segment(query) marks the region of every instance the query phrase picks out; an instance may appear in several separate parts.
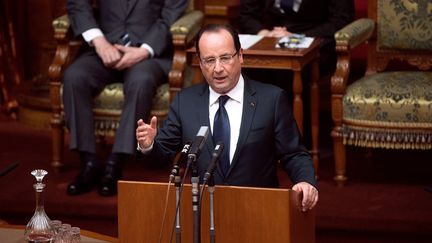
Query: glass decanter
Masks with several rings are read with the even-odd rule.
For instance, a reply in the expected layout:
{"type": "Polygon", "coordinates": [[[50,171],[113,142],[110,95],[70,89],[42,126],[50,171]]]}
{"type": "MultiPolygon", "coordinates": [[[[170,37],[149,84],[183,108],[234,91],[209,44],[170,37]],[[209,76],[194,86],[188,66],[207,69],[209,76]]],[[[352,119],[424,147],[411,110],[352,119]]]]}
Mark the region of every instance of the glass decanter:
{"type": "Polygon", "coordinates": [[[42,183],[44,176],[48,174],[45,170],[38,169],[31,172],[31,173],[36,179],[37,183],[33,185],[35,190],[36,200],[36,206],[34,214],[26,226],[24,235],[27,242],[32,243],[49,243],[53,240],[55,232],[51,225],[51,221],[46,214],[44,208],[44,198],[43,191],[46,185],[42,183]]]}

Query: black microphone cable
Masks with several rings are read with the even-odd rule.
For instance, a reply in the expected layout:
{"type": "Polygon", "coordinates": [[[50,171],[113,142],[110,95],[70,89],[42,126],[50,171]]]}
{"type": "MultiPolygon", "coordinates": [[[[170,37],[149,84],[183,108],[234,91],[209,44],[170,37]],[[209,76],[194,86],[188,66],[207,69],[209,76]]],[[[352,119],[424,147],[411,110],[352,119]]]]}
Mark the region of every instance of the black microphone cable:
{"type": "Polygon", "coordinates": [[[1,177],[7,174],[14,169],[19,165],[19,162],[14,162],[8,165],[3,169],[0,172],[0,177],[1,177]]]}

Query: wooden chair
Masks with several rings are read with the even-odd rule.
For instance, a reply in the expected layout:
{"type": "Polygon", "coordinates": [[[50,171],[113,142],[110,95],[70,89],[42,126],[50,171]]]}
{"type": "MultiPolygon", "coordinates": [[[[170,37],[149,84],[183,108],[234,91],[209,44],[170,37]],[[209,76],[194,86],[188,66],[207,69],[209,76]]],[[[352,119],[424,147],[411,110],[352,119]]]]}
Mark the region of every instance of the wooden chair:
{"type": "Polygon", "coordinates": [[[337,68],[331,80],[332,104],[332,118],[335,124],[332,132],[335,161],[335,180],[341,187],[347,179],[346,174],[346,158],[345,145],[373,148],[398,149],[420,149],[425,150],[432,149],[432,74],[431,70],[432,62],[432,3],[428,1],[405,1],[373,0],[368,2],[368,18],[358,19],[335,34],[338,57],[337,68]],[[368,51],[367,68],[365,76],[348,84],[351,65],[350,61],[351,50],[366,42],[368,51]]]}
{"type": "MultiPolygon", "coordinates": [[[[173,63],[168,82],[158,87],[156,96],[153,99],[151,114],[158,117],[158,121],[162,122],[167,115],[169,105],[174,95],[187,84],[187,80],[191,80],[192,75],[191,70],[187,68],[186,61],[186,49],[193,45],[193,41],[203,22],[203,13],[198,9],[202,9],[202,1],[190,0],[186,13],[171,26],[174,50],[173,63]]],[[[81,40],[73,39],[69,25],[68,16],[64,15],[53,21],[54,35],[57,42],[56,52],[52,63],[49,68],[50,88],[50,96],[52,112],[51,126],[52,128],[52,160],[51,165],[57,170],[61,168],[63,158],[62,153],[64,146],[64,132],[65,126],[61,94],[63,73],[66,68],[73,60],[82,42],[81,40]]],[[[101,138],[110,137],[114,136],[119,123],[123,98],[122,83],[115,83],[105,87],[105,88],[95,99],[94,105],[95,135],[101,138]]]]}
{"type": "Polygon", "coordinates": [[[17,41],[15,33],[16,29],[14,25],[12,13],[11,2],[5,1],[0,3],[0,45],[0,112],[4,112],[9,115],[14,119],[17,119],[18,102],[14,90],[22,81],[22,73],[19,66],[18,57],[19,52],[17,46],[17,41]]]}

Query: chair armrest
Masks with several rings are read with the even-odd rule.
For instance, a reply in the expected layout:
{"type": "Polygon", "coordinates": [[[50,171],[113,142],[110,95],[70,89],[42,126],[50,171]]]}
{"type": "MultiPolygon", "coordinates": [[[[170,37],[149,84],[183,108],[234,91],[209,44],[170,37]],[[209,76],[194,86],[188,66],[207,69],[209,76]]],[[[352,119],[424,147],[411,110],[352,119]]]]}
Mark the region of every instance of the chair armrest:
{"type": "Polygon", "coordinates": [[[49,67],[49,72],[48,72],[51,82],[62,82],[62,74],[66,66],[68,66],[73,59],[78,50],[80,45],[82,44],[82,40],[73,38],[72,35],[69,20],[67,15],[63,15],[53,20],[52,25],[54,33],[54,38],[57,42],[55,55],[51,64],[49,67]]]}
{"type": "Polygon", "coordinates": [[[363,19],[358,19],[336,32],[334,36],[336,41],[336,51],[346,51],[350,50],[367,41],[371,36],[374,30],[374,21],[370,19],[366,18],[361,18],[363,19]]]}
{"type": "Polygon", "coordinates": [[[69,20],[66,14],[61,16],[53,20],[52,25],[52,26],[54,30],[54,35],[55,39],[65,39],[68,33],[70,24],[69,25],[69,20]]]}
{"type": "Polygon", "coordinates": [[[350,71],[350,62],[351,50],[360,45],[364,43],[372,36],[374,29],[375,24],[373,20],[366,18],[361,18],[363,19],[358,19],[347,25],[335,33],[334,37],[336,41],[336,46],[337,58],[336,69],[334,74],[331,80],[331,86],[332,94],[336,94],[340,95],[344,94],[350,71]]]}
{"type": "Polygon", "coordinates": [[[52,127],[56,127],[58,132],[62,129],[63,119],[61,113],[62,110],[61,105],[61,86],[63,81],[62,77],[65,69],[70,63],[82,42],[81,40],[72,38],[69,21],[67,15],[63,15],[53,20],[52,25],[56,42],[56,50],[52,62],[49,67],[48,74],[50,82],[50,101],[53,114],[51,121],[52,127]]]}
{"type": "Polygon", "coordinates": [[[201,11],[195,10],[196,11],[191,11],[187,13],[180,18],[171,26],[170,30],[173,36],[173,41],[174,45],[189,46],[192,41],[193,41],[195,37],[202,25],[204,17],[204,15],[201,11]]]}
{"type": "Polygon", "coordinates": [[[341,135],[343,111],[343,95],[345,94],[350,72],[350,66],[351,50],[361,44],[366,42],[373,34],[375,24],[373,20],[365,18],[362,18],[354,21],[337,32],[334,35],[336,42],[337,61],[335,73],[331,78],[331,94],[332,118],[335,125],[332,132],[332,136],[338,139],[341,139],[341,135]]]}
{"type": "Polygon", "coordinates": [[[69,43],[69,20],[66,14],[59,17],[53,20],[52,25],[54,33],[54,38],[56,41],[56,50],[55,55],[51,64],[50,64],[48,73],[50,78],[51,83],[57,83],[61,82],[61,77],[65,63],[68,58],[70,52],[68,47],[69,43]]]}
{"type": "Polygon", "coordinates": [[[186,63],[186,49],[190,47],[202,25],[204,17],[203,11],[195,10],[187,13],[180,18],[171,26],[170,30],[172,35],[174,48],[174,52],[172,68],[169,74],[169,79],[170,101],[171,102],[178,91],[185,87],[188,83],[188,73],[189,70],[186,63]]]}

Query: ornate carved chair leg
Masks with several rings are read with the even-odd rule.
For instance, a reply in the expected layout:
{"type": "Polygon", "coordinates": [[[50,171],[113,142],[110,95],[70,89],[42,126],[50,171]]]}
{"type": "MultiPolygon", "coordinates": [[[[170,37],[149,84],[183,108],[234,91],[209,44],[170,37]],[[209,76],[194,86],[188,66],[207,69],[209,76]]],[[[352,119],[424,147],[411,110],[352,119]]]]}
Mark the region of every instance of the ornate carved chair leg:
{"type": "Polygon", "coordinates": [[[63,153],[62,153],[64,146],[64,134],[63,125],[61,124],[54,124],[52,123],[52,159],[53,159],[51,164],[53,168],[56,172],[58,172],[62,169],[63,165],[63,153]]]}
{"type": "Polygon", "coordinates": [[[346,151],[343,142],[342,134],[336,131],[337,127],[336,129],[332,131],[333,142],[333,146],[335,162],[335,175],[334,179],[337,185],[340,186],[344,186],[345,182],[346,182],[347,178],[345,175],[346,171],[346,151]]]}

